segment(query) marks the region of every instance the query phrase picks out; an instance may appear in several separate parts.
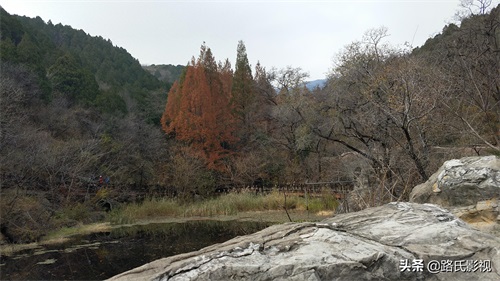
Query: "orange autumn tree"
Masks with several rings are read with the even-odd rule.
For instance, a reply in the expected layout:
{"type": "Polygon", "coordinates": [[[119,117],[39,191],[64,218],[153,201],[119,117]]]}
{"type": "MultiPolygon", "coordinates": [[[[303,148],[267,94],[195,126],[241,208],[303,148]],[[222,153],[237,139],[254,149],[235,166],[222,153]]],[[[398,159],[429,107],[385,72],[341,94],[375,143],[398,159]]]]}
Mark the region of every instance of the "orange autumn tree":
{"type": "Polygon", "coordinates": [[[202,44],[198,60],[192,59],[181,79],[173,85],[168,95],[166,108],[161,120],[163,130],[168,134],[174,135],[176,139],[188,145],[193,153],[201,157],[206,161],[208,168],[216,170],[224,170],[223,160],[232,154],[231,148],[238,141],[235,135],[236,123],[230,107],[232,76],[232,71],[228,60],[223,64],[217,64],[210,49],[202,44]]]}

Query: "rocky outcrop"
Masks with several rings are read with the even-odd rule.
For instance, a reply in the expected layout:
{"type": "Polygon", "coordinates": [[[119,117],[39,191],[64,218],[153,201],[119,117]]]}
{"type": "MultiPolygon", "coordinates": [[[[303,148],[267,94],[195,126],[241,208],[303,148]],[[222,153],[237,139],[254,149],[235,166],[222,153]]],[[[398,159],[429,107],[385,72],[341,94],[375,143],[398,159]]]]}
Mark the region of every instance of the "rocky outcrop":
{"type": "Polygon", "coordinates": [[[500,237],[500,212],[499,203],[497,199],[487,200],[478,202],[477,204],[464,207],[451,208],[451,212],[456,216],[470,225],[482,231],[487,232],[497,237],[500,237]]]}
{"type": "Polygon", "coordinates": [[[198,251],[161,259],[131,270],[111,278],[110,280],[305,280],[500,280],[500,239],[472,228],[446,210],[431,204],[403,203],[391,203],[380,207],[371,208],[358,212],[339,215],[317,223],[291,223],[273,226],[253,234],[235,238],[224,243],[208,247],[198,251]]]}
{"type": "Polygon", "coordinates": [[[500,234],[500,215],[499,211],[500,187],[500,158],[493,156],[485,156],[481,157],[470,157],[446,161],[438,171],[430,177],[428,181],[415,187],[410,195],[410,202],[438,204],[448,209],[458,217],[478,229],[499,236],[500,234]]]}
{"type": "Polygon", "coordinates": [[[475,205],[477,202],[500,197],[500,158],[493,156],[485,156],[483,157],[468,157],[460,159],[455,159],[447,161],[442,165],[438,171],[431,176],[427,182],[414,187],[410,195],[410,202],[425,203],[431,203],[446,207],[455,207],[475,205]]]}

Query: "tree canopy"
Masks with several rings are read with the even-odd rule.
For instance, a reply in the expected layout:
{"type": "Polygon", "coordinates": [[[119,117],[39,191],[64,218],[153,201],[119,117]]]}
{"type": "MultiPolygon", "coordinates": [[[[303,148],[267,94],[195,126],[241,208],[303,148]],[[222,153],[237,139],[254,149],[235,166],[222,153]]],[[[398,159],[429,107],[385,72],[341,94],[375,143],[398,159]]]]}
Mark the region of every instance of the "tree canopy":
{"type": "Polygon", "coordinates": [[[210,49],[202,44],[198,60],[193,59],[188,66],[181,82],[174,84],[169,93],[166,108],[162,120],[163,129],[169,134],[173,133],[178,140],[185,142],[198,154],[205,159],[209,167],[215,169],[223,169],[222,160],[232,152],[232,146],[236,143],[237,139],[234,134],[235,130],[235,120],[230,107],[232,74],[228,60],[223,64],[217,64],[210,49]]]}

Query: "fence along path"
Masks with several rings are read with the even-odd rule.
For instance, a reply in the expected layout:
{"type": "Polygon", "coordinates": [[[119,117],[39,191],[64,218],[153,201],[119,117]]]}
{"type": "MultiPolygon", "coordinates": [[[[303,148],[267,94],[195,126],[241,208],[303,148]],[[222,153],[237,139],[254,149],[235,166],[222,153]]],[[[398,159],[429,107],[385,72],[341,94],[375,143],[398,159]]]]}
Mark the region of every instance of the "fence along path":
{"type": "Polygon", "coordinates": [[[345,180],[337,180],[339,181],[323,182],[290,183],[284,183],[271,186],[257,185],[235,188],[238,193],[238,189],[247,189],[253,190],[256,194],[260,193],[269,193],[274,189],[281,193],[285,192],[288,194],[297,194],[308,197],[320,196],[324,192],[332,192],[339,203],[335,213],[344,213],[349,212],[349,208],[347,198],[348,193],[354,189],[354,182],[345,180]]]}
{"type": "MultiPolygon", "coordinates": [[[[272,185],[261,184],[248,186],[224,185],[217,188],[213,193],[241,192],[245,190],[249,190],[258,194],[270,193],[274,190],[289,195],[293,194],[308,197],[317,197],[326,192],[333,194],[337,200],[339,204],[335,213],[342,213],[349,212],[349,207],[346,199],[349,192],[353,190],[355,182],[346,180],[336,180],[338,181],[324,182],[288,183],[283,183],[272,185]]],[[[138,187],[134,185],[120,185],[120,198],[114,198],[119,201],[132,202],[141,201],[145,198],[154,196],[175,198],[177,195],[177,189],[172,186],[144,186],[138,187]]],[[[88,185],[86,189],[75,189],[72,196],[84,196],[86,200],[90,198],[90,193],[95,194],[99,188],[96,184],[88,185]]],[[[114,189],[114,184],[105,186],[114,189]]]]}

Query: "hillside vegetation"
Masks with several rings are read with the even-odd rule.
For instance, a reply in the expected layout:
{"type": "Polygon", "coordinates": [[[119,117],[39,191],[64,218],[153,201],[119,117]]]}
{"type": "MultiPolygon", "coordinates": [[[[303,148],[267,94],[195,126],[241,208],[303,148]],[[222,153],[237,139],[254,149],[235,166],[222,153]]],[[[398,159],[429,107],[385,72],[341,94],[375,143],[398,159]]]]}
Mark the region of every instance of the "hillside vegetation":
{"type": "Polygon", "coordinates": [[[13,16],[1,9],[2,110],[2,168],[2,186],[13,186],[48,189],[63,187],[67,189],[75,188],[82,179],[106,174],[119,181],[133,183],[151,174],[157,153],[166,150],[149,146],[166,147],[164,140],[157,130],[161,113],[167,90],[166,85],[144,70],[139,63],[124,49],[113,45],[110,40],[89,36],[83,31],[59,24],[46,23],[40,18],[32,18],[13,16]]]}
{"type": "Polygon", "coordinates": [[[412,187],[426,180],[445,159],[476,154],[500,154],[500,6],[492,9],[467,14],[460,23],[446,25],[442,32],[418,48],[392,46],[388,42],[388,30],[382,27],[372,29],[338,52],[325,86],[310,90],[303,85],[308,76],[300,68],[268,69],[258,63],[253,68],[249,63],[244,42],[238,42],[234,68],[227,60],[217,61],[209,47],[202,44],[199,55],[184,66],[143,66],[124,49],[113,45],[109,39],[89,36],[84,31],[34,18],[14,16],[1,9],[1,84],[1,189],[2,233],[14,241],[36,240],[50,228],[81,222],[104,219],[103,214],[92,215],[94,211],[147,197],[172,196],[184,203],[213,196],[216,191],[252,185],[268,187],[307,182],[341,182],[357,188],[355,200],[359,209],[393,200],[406,200],[412,187]]]}
{"type": "Polygon", "coordinates": [[[158,65],[152,64],[154,65],[149,65],[143,66],[143,68],[153,75],[159,80],[165,82],[170,86],[180,77],[185,67],[186,66],[178,65],[173,65],[169,64],[165,65],[158,65]]]}
{"type": "MultiPolygon", "coordinates": [[[[1,126],[0,166],[2,195],[1,199],[2,229],[11,228],[18,224],[19,233],[28,233],[24,238],[20,236],[12,239],[30,240],[39,236],[39,232],[29,233],[24,230],[51,227],[49,219],[56,217],[61,210],[74,207],[76,202],[82,202],[86,193],[96,184],[99,174],[109,178],[112,185],[135,186],[158,181],[157,162],[167,157],[167,142],[160,130],[159,123],[168,90],[166,83],[160,81],[143,69],[139,63],[124,49],[113,45],[110,40],[90,36],[83,31],[59,24],[46,23],[40,18],[30,18],[11,15],[0,8],[1,30],[0,52],[1,66],[0,84],[1,126]]],[[[74,219],[62,218],[63,223],[74,224],[74,219]]]]}

